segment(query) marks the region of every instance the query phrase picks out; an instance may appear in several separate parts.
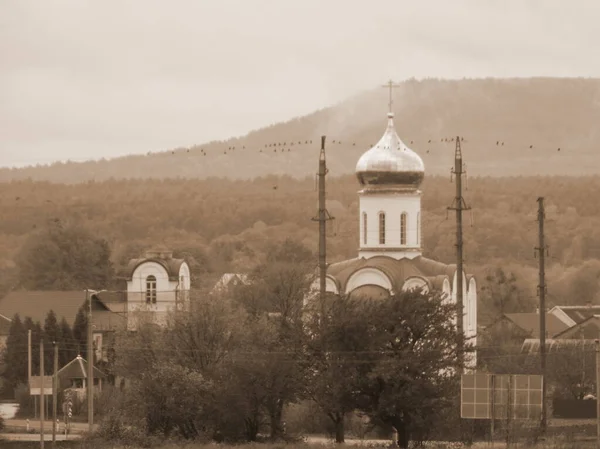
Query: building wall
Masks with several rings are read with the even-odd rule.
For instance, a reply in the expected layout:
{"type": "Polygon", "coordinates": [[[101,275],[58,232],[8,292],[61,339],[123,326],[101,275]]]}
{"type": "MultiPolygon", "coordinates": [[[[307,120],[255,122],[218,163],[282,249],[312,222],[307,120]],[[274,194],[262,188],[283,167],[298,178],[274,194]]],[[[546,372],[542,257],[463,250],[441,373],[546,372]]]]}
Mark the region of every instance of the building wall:
{"type": "Polygon", "coordinates": [[[128,328],[133,331],[141,320],[149,320],[160,325],[165,325],[169,311],[174,310],[179,301],[187,299],[190,286],[190,273],[187,264],[183,263],[179,271],[179,280],[170,280],[166,269],[157,262],[150,261],[141,264],[134,272],[131,280],[127,282],[127,296],[128,328]],[[154,276],[156,280],[156,303],[147,303],[147,292],[146,283],[149,276],[154,276]]]}
{"type": "Polygon", "coordinates": [[[382,254],[380,249],[390,249],[385,255],[399,259],[403,257],[413,258],[420,255],[421,239],[421,219],[420,215],[421,207],[421,191],[410,193],[386,193],[376,194],[360,192],[359,197],[360,204],[359,227],[360,235],[359,256],[367,258],[382,254]],[[385,244],[379,244],[379,212],[385,212],[385,244]],[[407,215],[406,228],[406,245],[401,245],[401,215],[404,211],[407,215]],[[366,244],[364,238],[364,216],[365,212],[367,220],[366,244]]]}

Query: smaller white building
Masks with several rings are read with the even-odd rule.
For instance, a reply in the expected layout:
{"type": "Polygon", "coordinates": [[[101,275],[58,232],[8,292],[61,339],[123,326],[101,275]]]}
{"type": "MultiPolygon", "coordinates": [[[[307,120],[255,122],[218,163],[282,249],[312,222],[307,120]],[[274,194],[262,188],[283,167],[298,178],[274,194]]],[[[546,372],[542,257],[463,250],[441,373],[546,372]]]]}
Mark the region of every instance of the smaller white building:
{"type": "Polygon", "coordinates": [[[127,324],[128,330],[135,330],[140,320],[150,320],[159,325],[165,325],[168,312],[181,309],[189,301],[190,281],[190,269],[185,260],[173,258],[171,251],[148,251],[143,258],[131,260],[128,265],[127,276],[127,324]]]}

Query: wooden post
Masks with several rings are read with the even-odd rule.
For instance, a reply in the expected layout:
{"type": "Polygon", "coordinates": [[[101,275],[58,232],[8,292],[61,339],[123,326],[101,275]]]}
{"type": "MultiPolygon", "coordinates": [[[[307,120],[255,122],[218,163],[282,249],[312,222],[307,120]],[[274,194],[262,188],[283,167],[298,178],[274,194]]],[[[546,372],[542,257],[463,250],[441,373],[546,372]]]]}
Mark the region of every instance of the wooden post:
{"type": "Polygon", "coordinates": [[[600,449],[600,340],[596,338],[595,342],[596,348],[596,407],[597,419],[596,417],[597,423],[597,448],[600,449]]]}
{"type": "Polygon", "coordinates": [[[52,402],[53,409],[52,418],[53,422],[52,435],[52,447],[55,448],[56,446],[57,420],[57,409],[58,387],[58,380],[57,376],[58,368],[58,346],[56,342],[54,342],[54,359],[53,382],[53,404],[52,402]]]}
{"type": "Polygon", "coordinates": [[[493,373],[491,376],[491,398],[490,403],[491,407],[490,414],[490,442],[492,449],[494,446],[494,442],[495,410],[495,376],[493,373]]]}
{"type": "Polygon", "coordinates": [[[44,343],[42,338],[40,341],[40,379],[41,383],[40,387],[40,445],[41,449],[44,449],[44,421],[45,417],[44,402],[44,356],[44,343]]]}

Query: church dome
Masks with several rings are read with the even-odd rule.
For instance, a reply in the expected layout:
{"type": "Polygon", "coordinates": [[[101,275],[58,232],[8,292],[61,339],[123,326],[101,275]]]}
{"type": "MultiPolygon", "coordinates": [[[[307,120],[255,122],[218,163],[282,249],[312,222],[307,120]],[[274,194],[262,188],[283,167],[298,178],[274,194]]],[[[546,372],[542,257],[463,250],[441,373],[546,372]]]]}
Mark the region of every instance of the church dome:
{"type": "Polygon", "coordinates": [[[388,116],[388,123],[386,131],[378,143],[362,155],[357,163],[356,174],[361,186],[395,186],[415,189],[419,187],[424,178],[424,164],[420,156],[405,145],[395,131],[393,120],[394,115],[390,112],[388,116]]]}

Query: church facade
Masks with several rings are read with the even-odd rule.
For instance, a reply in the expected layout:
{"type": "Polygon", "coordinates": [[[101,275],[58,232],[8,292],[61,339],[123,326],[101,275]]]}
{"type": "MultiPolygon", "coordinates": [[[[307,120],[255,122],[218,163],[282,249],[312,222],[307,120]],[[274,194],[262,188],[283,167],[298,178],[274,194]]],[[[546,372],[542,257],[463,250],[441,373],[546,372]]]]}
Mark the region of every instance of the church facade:
{"type": "MultiPolygon", "coordinates": [[[[361,188],[359,192],[360,234],[358,257],[328,266],[326,284],[327,291],[336,294],[376,297],[380,297],[417,288],[427,291],[435,290],[441,292],[447,301],[456,303],[457,283],[463,282],[463,328],[469,343],[476,344],[477,318],[477,285],[474,277],[466,273],[457,273],[456,264],[448,265],[422,256],[421,205],[421,193],[420,186],[425,176],[425,168],[422,159],[402,142],[395,130],[393,119],[394,115],[390,111],[386,130],[379,142],[360,157],[356,167],[356,174],[361,188]]],[[[473,366],[475,358],[469,357],[468,365],[473,366]]]]}

